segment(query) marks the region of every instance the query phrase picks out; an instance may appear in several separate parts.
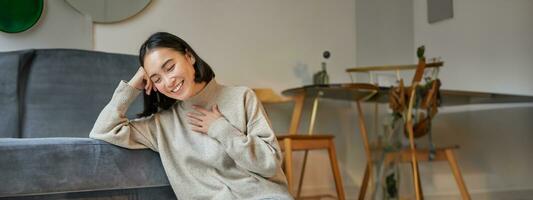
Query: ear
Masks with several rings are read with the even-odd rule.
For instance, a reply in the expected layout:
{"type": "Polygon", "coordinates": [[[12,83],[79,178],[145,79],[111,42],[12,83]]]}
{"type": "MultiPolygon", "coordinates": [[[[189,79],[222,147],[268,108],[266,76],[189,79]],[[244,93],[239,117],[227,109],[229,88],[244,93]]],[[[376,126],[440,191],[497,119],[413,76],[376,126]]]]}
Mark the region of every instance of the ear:
{"type": "Polygon", "coordinates": [[[191,53],[187,52],[186,53],[185,55],[186,57],[193,66],[195,63],[195,58],[191,53]]]}

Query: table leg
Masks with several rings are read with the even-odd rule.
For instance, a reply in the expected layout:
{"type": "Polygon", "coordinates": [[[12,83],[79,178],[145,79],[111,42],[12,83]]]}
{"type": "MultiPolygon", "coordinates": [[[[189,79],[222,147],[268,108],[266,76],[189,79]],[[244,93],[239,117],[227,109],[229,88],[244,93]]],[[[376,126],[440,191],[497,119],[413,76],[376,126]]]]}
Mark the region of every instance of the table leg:
{"type": "MultiPolygon", "coordinates": [[[[357,110],[359,121],[359,127],[360,131],[363,141],[366,155],[367,159],[367,164],[365,172],[365,174],[368,173],[368,180],[365,176],[365,178],[368,182],[372,183],[373,169],[372,161],[371,152],[368,136],[368,135],[365,123],[364,115],[361,108],[360,101],[356,101],[357,106],[357,110]]],[[[372,186],[370,194],[371,193],[373,192],[372,186]]],[[[366,189],[366,184],[365,186],[365,191],[366,189]]]]}

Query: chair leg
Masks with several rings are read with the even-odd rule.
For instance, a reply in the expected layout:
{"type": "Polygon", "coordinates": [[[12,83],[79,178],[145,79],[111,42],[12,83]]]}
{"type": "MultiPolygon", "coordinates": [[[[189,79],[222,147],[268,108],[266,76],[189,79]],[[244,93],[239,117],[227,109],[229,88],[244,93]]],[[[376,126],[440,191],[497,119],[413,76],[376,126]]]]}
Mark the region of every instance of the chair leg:
{"type": "Polygon", "coordinates": [[[419,169],[418,162],[416,163],[417,167],[417,169],[418,177],[417,175],[418,180],[417,182],[419,190],[418,188],[418,190],[420,198],[422,200],[424,199],[423,193],[423,189],[421,183],[421,178],[419,169]]]}
{"type": "Polygon", "coordinates": [[[415,156],[413,154],[412,157],[411,164],[412,168],[413,178],[415,189],[415,194],[416,200],[423,200],[423,194],[420,179],[419,171],[418,167],[418,163],[415,156]]]}
{"type": "Polygon", "coordinates": [[[337,162],[337,158],[336,154],[335,147],[332,140],[329,141],[328,151],[331,164],[332,170],[334,177],[335,183],[336,185],[337,197],[339,200],[343,200],[345,199],[345,195],[341,177],[338,164],[337,162]]]}
{"type": "Polygon", "coordinates": [[[365,168],[365,171],[363,179],[361,183],[361,187],[359,193],[359,200],[364,200],[369,180],[369,165],[367,164],[365,168]]]}
{"type": "Polygon", "coordinates": [[[462,176],[456,160],[452,149],[446,149],[445,151],[446,157],[450,166],[456,181],[462,197],[462,199],[466,200],[470,200],[471,199],[469,194],[468,192],[462,176]]]}
{"type": "MultiPolygon", "coordinates": [[[[415,146],[414,139],[413,126],[411,121],[407,121],[407,123],[406,123],[409,139],[410,148],[411,160],[413,179],[415,190],[415,194],[416,200],[423,200],[423,196],[420,178],[418,166],[418,162],[416,154],[417,154],[417,151],[415,146]]],[[[411,100],[410,105],[412,102],[411,100]]]]}
{"type": "Polygon", "coordinates": [[[284,143],[285,159],[285,164],[284,162],[285,167],[285,171],[288,185],[288,189],[291,194],[292,194],[292,182],[293,184],[292,177],[293,179],[292,172],[292,148],[291,139],[284,139],[284,143]]]}
{"type": "Polygon", "coordinates": [[[307,164],[309,150],[305,150],[303,160],[301,172],[300,177],[298,184],[296,199],[299,199],[301,195],[301,189],[303,185],[304,178],[306,167],[306,162],[307,164]]]}

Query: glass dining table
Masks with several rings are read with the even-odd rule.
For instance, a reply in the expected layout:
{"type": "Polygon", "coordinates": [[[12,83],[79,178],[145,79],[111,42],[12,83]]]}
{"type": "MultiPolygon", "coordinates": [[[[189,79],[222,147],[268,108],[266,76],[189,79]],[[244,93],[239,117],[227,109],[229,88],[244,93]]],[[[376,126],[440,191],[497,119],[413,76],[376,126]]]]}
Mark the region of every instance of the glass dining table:
{"type": "MultiPolygon", "coordinates": [[[[385,104],[389,102],[389,97],[390,87],[379,87],[375,85],[366,83],[342,83],[338,84],[314,85],[307,85],[300,87],[287,89],[281,92],[283,95],[292,97],[295,102],[288,134],[297,134],[302,118],[302,114],[305,100],[311,98],[313,101],[310,120],[307,134],[313,134],[318,106],[319,99],[331,99],[351,101],[356,102],[356,110],[358,118],[359,130],[364,147],[367,162],[365,172],[360,190],[359,199],[364,198],[368,185],[365,183],[370,183],[370,194],[374,193],[378,183],[380,175],[377,173],[380,167],[375,165],[383,162],[380,159],[376,160],[375,151],[380,151],[379,147],[370,142],[364,115],[361,106],[361,102],[370,102],[378,104],[385,104]]],[[[441,89],[440,92],[442,96],[442,101],[441,106],[453,106],[479,104],[520,103],[529,103],[533,102],[533,96],[470,91],[450,90],[441,89]]]]}

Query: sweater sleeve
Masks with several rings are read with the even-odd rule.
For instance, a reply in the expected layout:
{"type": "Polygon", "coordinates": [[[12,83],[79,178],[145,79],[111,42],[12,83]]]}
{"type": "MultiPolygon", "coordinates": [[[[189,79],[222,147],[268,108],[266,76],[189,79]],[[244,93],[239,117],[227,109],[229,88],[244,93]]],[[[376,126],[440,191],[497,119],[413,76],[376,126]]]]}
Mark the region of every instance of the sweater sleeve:
{"type": "Polygon", "coordinates": [[[266,116],[264,109],[252,90],[248,89],[245,94],[246,125],[247,129],[245,133],[241,132],[223,117],[216,120],[211,124],[207,134],[216,139],[225,146],[225,150],[232,159],[241,167],[264,177],[273,177],[281,166],[282,154],[278,143],[269,120],[266,116]]]}
{"type": "Polygon", "coordinates": [[[155,135],[156,125],[154,118],[157,118],[156,114],[150,116],[132,120],[128,120],[125,114],[128,108],[141,91],[131,86],[124,81],[121,81],[115,91],[110,101],[101,112],[96,121],[89,135],[90,138],[102,140],[113,144],[119,146],[130,149],[144,149],[149,148],[157,152],[157,143],[155,135]]]}

